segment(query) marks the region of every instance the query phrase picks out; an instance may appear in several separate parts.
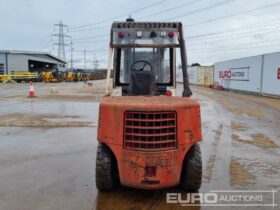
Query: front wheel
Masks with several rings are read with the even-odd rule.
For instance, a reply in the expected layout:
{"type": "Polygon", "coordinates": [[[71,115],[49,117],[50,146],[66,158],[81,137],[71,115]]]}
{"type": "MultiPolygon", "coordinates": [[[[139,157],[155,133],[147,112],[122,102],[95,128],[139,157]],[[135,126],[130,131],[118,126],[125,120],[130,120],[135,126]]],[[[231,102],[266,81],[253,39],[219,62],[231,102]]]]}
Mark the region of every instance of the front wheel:
{"type": "Polygon", "coordinates": [[[96,185],[99,191],[100,190],[107,190],[113,188],[114,184],[114,176],[113,172],[114,170],[113,163],[114,163],[113,159],[113,155],[109,148],[104,144],[102,143],[98,143],[97,153],[96,160],[96,185]]]}
{"type": "Polygon", "coordinates": [[[199,190],[201,185],[202,179],[202,167],[201,150],[199,144],[195,143],[197,144],[192,145],[192,146],[186,155],[184,160],[183,163],[181,177],[180,183],[182,187],[186,190],[191,192],[195,192],[199,190]]]}

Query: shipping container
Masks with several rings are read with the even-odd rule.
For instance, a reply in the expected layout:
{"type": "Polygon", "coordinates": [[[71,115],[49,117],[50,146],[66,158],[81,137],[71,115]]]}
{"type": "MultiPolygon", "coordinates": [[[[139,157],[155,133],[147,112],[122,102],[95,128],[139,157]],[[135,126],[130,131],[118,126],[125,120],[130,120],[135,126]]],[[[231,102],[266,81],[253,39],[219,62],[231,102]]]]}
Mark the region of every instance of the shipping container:
{"type": "Polygon", "coordinates": [[[261,84],[262,62],[262,55],[238,59],[221,62],[215,63],[214,67],[215,69],[214,77],[214,81],[218,83],[223,85],[225,89],[228,89],[244,91],[256,93],[260,93],[261,88],[261,84]]]}
{"type": "Polygon", "coordinates": [[[264,55],[263,60],[263,68],[262,87],[262,94],[266,94],[280,96],[280,53],[270,53],[272,54],[268,54],[264,55]]]}
{"type": "Polygon", "coordinates": [[[255,93],[257,94],[264,95],[280,96],[280,53],[271,53],[262,55],[243,58],[237,59],[221,62],[215,63],[214,68],[214,82],[216,82],[223,85],[225,89],[235,90],[255,93]]]}
{"type": "Polygon", "coordinates": [[[212,66],[199,66],[197,69],[197,84],[203,86],[209,86],[213,84],[214,76],[214,67],[212,66]]]}
{"type": "Polygon", "coordinates": [[[179,82],[183,82],[182,69],[181,68],[177,68],[176,71],[176,81],[179,82]]]}
{"type": "Polygon", "coordinates": [[[198,73],[197,68],[198,70],[197,66],[193,67],[189,67],[188,69],[189,83],[192,84],[197,84],[198,82],[198,73]]]}
{"type": "MultiPolygon", "coordinates": [[[[196,69],[193,67],[188,67],[187,70],[188,70],[189,80],[190,83],[197,83],[197,76],[196,69]]],[[[175,71],[177,71],[176,74],[176,81],[179,82],[183,82],[182,68],[179,68],[175,71]]]]}
{"type": "MultiPolygon", "coordinates": [[[[192,67],[188,67],[188,72],[189,80],[190,84],[192,84],[204,86],[211,86],[209,85],[213,84],[214,72],[214,67],[212,66],[194,66],[192,67]]],[[[178,69],[177,72],[177,80],[178,82],[182,82],[183,80],[182,73],[182,69],[178,69]]]]}

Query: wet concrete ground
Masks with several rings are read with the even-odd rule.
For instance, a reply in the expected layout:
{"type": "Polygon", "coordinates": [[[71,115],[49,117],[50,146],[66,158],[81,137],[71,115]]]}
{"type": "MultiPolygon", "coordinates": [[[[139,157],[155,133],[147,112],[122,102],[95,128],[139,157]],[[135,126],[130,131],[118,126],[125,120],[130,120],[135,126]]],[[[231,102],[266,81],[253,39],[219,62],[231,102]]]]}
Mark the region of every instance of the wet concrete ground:
{"type": "MultiPolygon", "coordinates": [[[[186,193],[178,187],[163,190],[147,191],[118,187],[110,192],[100,193],[96,190],[94,176],[95,171],[96,137],[96,130],[98,115],[98,102],[103,95],[104,81],[94,81],[92,87],[81,83],[69,83],[51,84],[35,83],[35,90],[38,95],[36,99],[25,98],[28,93],[28,84],[0,84],[0,210],[53,210],[128,209],[132,210],[151,209],[254,209],[257,207],[206,207],[202,204],[192,207],[183,207],[178,204],[166,204],[166,193],[186,193]]],[[[280,188],[280,100],[220,91],[197,87],[193,87],[194,97],[199,100],[201,104],[203,132],[204,140],[201,144],[203,163],[203,182],[200,192],[209,192],[209,190],[270,190],[274,189],[278,191],[275,195],[275,201],[279,206],[280,198],[279,194],[280,188]]],[[[265,194],[265,203],[272,203],[272,196],[265,194]]],[[[271,209],[271,207],[263,207],[257,209],[271,209]]]]}

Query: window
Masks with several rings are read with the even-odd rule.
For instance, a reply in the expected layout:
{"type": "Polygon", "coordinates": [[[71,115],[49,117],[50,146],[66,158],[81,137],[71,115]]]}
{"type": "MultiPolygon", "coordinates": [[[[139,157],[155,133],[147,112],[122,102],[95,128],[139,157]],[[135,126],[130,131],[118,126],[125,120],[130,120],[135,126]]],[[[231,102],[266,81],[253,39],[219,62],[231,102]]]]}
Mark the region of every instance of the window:
{"type": "Polygon", "coordinates": [[[4,69],[5,65],[2,63],[0,63],[0,75],[3,75],[4,73],[4,69]]]}
{"type": "Polygon", "coordinates": [[[118,85],[128,85],[130,82],[130,78],[132,69],[139,69],[143,68],[142,71],[153,71],[155,75],[157,85],[173,85],[172,79],[173,65],[173,53],[172,49],[166,48],[122,48],[117,50],[116,83],[118,85]],[[138,62],[142,60],[144,62],[138,62]]]}

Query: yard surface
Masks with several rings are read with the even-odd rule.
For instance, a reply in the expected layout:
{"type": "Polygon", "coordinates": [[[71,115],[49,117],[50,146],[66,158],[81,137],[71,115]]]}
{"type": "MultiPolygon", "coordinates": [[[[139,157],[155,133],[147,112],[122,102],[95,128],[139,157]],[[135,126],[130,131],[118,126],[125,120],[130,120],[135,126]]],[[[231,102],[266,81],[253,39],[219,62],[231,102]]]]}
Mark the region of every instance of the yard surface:
{"type": "MultiPolygon", "coordinates": [[[[166,193],[173,192],[185,193],[178,187],[155,191],[147,191],[118,187],[110,192],[98,193],[95,184],[95,159],[97,144],[96,135],[98,119],[98,110],[99,102],[104,95],[105,81],[94,81],[89,85],[82,83],[59,83],[53,84],[35,83],[36,98],[27,98],[30,84],[0,84],[0,210],[53,210],[128,209],[132,210],[149,209],[217,209],[217,207],[206,207],[202,204],[192,207],[182,207],[178,204],[166,204],[166,193]]],[[[280,100],[276,99],[216,90],[194,86],[192,89],[195,97],[201,104],[201,110],[203,130],[203,140],[201,144],[203,163],[203,182],[200,192],[208,192],[212,190],[276,190],[275,203],[279,205],[274,209],[279,209],[280,195],[280,100]]],[[[265,203],[272,204],[273,200],[272,193],[265,193],[264,198],[265,203]]],[[[256,209],[256,207],[222,207],[219,209],[256,209]]],[[[258,209],[270,209],[273,207],[262,207],[258,209]]]]}

